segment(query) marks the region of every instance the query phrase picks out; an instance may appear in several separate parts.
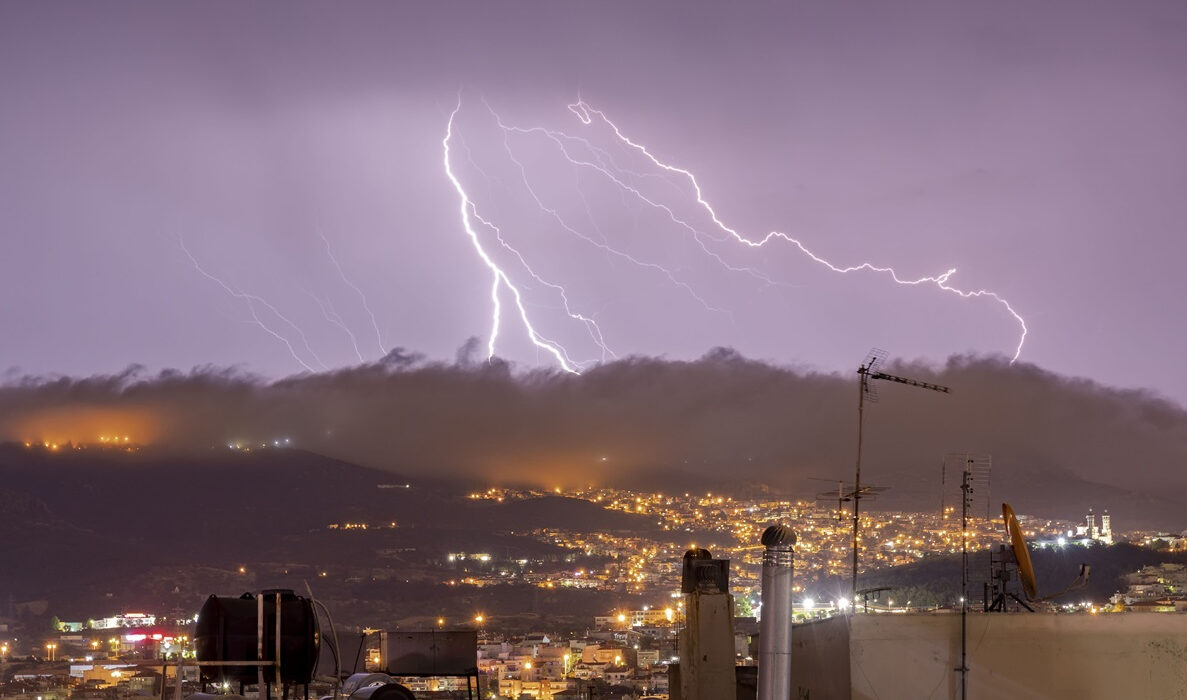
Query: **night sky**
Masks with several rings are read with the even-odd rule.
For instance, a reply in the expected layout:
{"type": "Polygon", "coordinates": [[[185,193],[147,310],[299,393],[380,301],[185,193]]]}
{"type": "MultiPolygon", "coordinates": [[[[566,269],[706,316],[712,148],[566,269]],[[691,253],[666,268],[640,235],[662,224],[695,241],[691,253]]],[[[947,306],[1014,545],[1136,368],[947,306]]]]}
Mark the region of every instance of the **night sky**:
{"type": "Polygon", "coordinates": [[[1187,5],[1180,2],[1076,2],[751,3],[374,3],[236,2],[2,3],[0,21],[0,376],[110,373],[136,362],[153,369],[232,365],[270,378],[372,362],[398,346],[438,359],[485,357],[492,333],[492,288],[503,308],[494,352],[521,367],[586,367],[633,354],[686,360],[723,345],[753,358],[828,371],[854,369],[871,346],[938,364],[954,353],[1014,357],[1023,327],[999,298],[1026,320],[1021,362],[1122,387],[1145,387],[1187,403],[1182,311],[1187,210],[1187,5]],[[886,272],[830,270],[787,239],[836,267],[892,266],[903,281],[939,276],[949,288],[998,294],[964,298],[931,282],[899,286],[886,272]],[[537,335],[533,344],[514,292],[537,335]]]}

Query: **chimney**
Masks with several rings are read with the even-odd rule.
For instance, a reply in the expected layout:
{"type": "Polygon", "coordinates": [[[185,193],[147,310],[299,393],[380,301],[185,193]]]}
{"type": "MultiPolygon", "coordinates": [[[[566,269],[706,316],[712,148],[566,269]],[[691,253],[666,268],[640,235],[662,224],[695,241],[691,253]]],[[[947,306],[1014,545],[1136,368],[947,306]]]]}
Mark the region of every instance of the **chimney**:
{"type": "Polygon", "coordinates": [[[772,525],[763,532],[761,541],[765,548],[763,556],[761,602],[760,639],[757,700],[786,700],[791,697],[792,588],[795,532],[781,525],[772,525]]]}
{"type": "Polygon", "coordinates": [[[685,595],[685,627],[680,636],[680,700],[736,700],[736,676],[732,600],[728,590],[729,560],[715,559],[705,549],[691,549],[684,555],[682,577],[682,591],[685,595]]]}

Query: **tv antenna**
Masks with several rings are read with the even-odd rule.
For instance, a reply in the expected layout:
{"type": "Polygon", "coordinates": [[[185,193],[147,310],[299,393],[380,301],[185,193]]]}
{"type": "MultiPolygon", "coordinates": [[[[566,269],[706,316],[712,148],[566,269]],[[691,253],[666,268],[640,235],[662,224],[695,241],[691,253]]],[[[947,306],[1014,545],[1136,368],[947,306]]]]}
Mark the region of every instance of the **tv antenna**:
{"type": "Polygon", "coordinates": [[[861,482],[861,465],[864,413],[864,405],[867,399],[874,402],[878,400],[873,380],[885,380],[943,393],[951,393],[949,387],[894,375],[882,372],[880,368],[884,365],[887,355],[885,351],[876,348],[872,349],[858,370],[859,380],[858,424],[855,478],[851,495],[853,506],[853,518],[851,598],[855,601],[854,610],[856,609],[858,567],[860,548],[860,531],[859,506],[861,499],[865,496],[861,482]]]}
{"type": "MultiPolygon", "coordinates": [[[[836,489],[817,493],[815,499],[819,501],[828,500],[836,500],[837,504],[836,515],[836,520],[842,520],[845,516],[845,504],[851,502],[857,494],[853,483],[838,480],[810,477],[811,480],[831,482],[836,484],[836,489]]],[[[887,491],[889,487],[879,486],[863,486],[860,493],[860,498],[871,499],[875,498],[880,494],[887,491]]]]}
{"type": "Polygon", "coordinates": [[[961,521],[962,565],[961,626],[961,664],[957,669],[961,675],[961,700],[967,698],[968,675],[967,656],[967,617],[969,609],[969,564],[968,555],[970,510],[973,504],[973,494],[979,490],[988,497],[992,459],[989,455],[977,456],[966,454],[946,455],[942,474],[946,475],[950,463],[961,468],[961,496],[962,510],[961,521]]]}
{"type": "Polygon", "coordinates": [[[950,453],[945,455],[941,465],[940,508],[940,519],[946,522],[950,520],[955,523],[957,507],[964,496],[963,475],[965,471],[971,472],[971,479],[974,483],[971,493],[977,493],[976,498],[970,498],[967,507],[969,516],[989,520],[991,516],[990,493],[990,474],[992,470],[992,459],[990,455],[980,455],[964,453],[950,453]]]}

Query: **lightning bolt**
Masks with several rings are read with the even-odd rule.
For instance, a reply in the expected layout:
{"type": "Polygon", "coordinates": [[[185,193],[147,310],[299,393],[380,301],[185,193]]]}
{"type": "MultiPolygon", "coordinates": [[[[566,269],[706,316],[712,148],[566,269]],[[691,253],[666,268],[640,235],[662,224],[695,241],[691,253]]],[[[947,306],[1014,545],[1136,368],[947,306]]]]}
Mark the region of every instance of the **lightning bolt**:
{"type": "Polygon", "coordinates": [[[295,331],[301,339],[305,349],[323,369],[329,369],[311,348],[305,335],[298,326],[262,297],[237,290],[219,278],[205,270],[184,244],[182,237],[178,236],[179,245],[196,270],[203,276],[217,284],[233,297],[244,301],[256,325],[268,334],[283,343],[295,361],[308,371],[314,373],[316,369],[300,357],[293,345],[288,338],[274,329],[262,320],[256,308],[257,304],[265,308],[295,331]]]}
{"type": "Polygon", "coordinates": [[[342,329],[347,335],[356,354],[357,359],[361,363],[365,362],[359,347],[356,336],[328,301],[324,301],[311,292],[307,291],[307,295],[311,297],[321,310],[326,320],[342,329]]]}
{"type": "Polygon", "coordinates": [[[769,285],[776,285],[777,283],[754,268],[734,266],[728,263],[718,254],[710,250],[704,238],[721,241],[726,239],[711,236],[702,231],[680,216],[670,207],[649,197],[638,188],[626,182],[613,172],[602,162],[596,162],[582,159],[573,155],[566,144],[567,141],[573,141],[595,152],[600,150],[593,146],[588,140],[541,127],[524,128],[504,125],[500,121],[500,126],[506,131],[524,134],[540,134],[553,141],[565,159],[574,166],[593,169],[601,174],[617,186],[651,207],[664,213],[666,217],[689,233],[703,252],[729,271],[747,274],[769,285]]]}
{"type": "MultiPolygon", "coordinates": [[[[701,251],[727,271],[744,273],[771,285],[787,286],[750,267],[731,264],[709,245],[734,244],[746,249],[761,249],[775,242],[791,245],[809,260],[839,274],[868,272],[886,276],[895,284],[909,286],[928,285],[965,299],[985,297],[1000,304],[1021,329],[1010,363],[1019,359],[1029,331],[1024,319],[1004,296],[987,289],[963,289],[951,283],[957,269],[915,278],[903,276],[894,268],[869,262],[841,266],[812,251],[799,239],[780,231],[771,231],[761,238],[748,237],[723,221],[691,171],[663,161],[641,144],[628,137],[612,120],[580,98],[567,108],[586,127],[605,127],[619,146],[642,157],[656,172],[638,172],[622,166],[611,152],[586,138],[543,127],[521,127],[507,124],[487,103],[486,107],[502,132],[504,152],[518,171],[524,188],[538,209],[557,223],[561,230],[602,252],[664,276],[710,311],[717,311],[687,283],[661,264],[643,259],[612,246],[598,227],[579,183],[577,190],[598,239],[569,223],[557,208],[546,204],[529,177],[528,170],[512,149],[511,136],[547,139],[576,172],[587,168],[609,182],[621,193],[653,209],[691,236],[701,251]],[[704,219],[699,225],[656,196],[644,191],[640,183],[645,179],[657,179],[682,197],[691,196],[704,219]]],[[[482,214],[454,171],[451,158],[455,121],[461,107],[461,99],[450,114],[443,142],[445,171],[460,199],[462,225],[483,262],[493,275],[491,294],[493,310],[487,358],[494,356],[502,321],[502,290],[508,290],[533,345],[553,356],[564,371],[579,372],[587,363],[575,361],[559,342],[543,337],[531,323],[521,290],[483,245],[481,230],[516,261],[534,282],[556,294],[567,317],[584,325],[592,341],[602,352],[602,361],[613,356],[595,319],[575,311],[564,286],[545,279],[532,268],[524,254],[509,242],[498,225],[482,214]]],[[[480,168],[459,135],[457,141],[476,171],[489,180],[494,179],[480,168]]]]}
{"type": "Polygon", "coordinates": [[[492,275],[491,297],[493,308],[492,325],[488,343],[488,360],[494,357],[500,327],[502,308],[500,297],[501,288],[506,287],[513,299],[530,341],[539,349],[552,356],[565,372],[577,373],[576,364],[570,359],[566,350],[558,343],[542,336],[534,327],[527,312],[520,290],[487,252],[473,223],[476,218],[483,226],[489,227],[490,223],[480,217],[475,206],[458,177],[454,173],[451,163],[451,140],[453,136],[454,121],[461,108],[460,97],[457,105],[450,114],[445,135],[442,140],[444,169],[459,198],[459,212],[462,224],[477,253],[492,275]]]}
{"type": "Polygon", "coordinates": [[[624,134],[617,125],[604,114],[579,98],[577,102],[569,105],[568,109],[586,126],[591,126],[595,117],[611,129],[618,141],[639,153],[661,170],[686,178],[693,190],[697,204],[706,212],[717,228],[739,243],[751,248],[761,248],[774,240],[781,240],[794,246],[810,259],[837,273],[868,271],[887,275],[896,283],[902,285],[934,284],[937,288],[964,298],[987,297],[1002,305],[1019,326],[1020,335],[1011,360],[1011,364],[1017,361],[1020,356],[1028,334],[1028,328],[1024,319],[1005,298],[990,290],[964,290],[948,284],[956,271],[954,267],[941,274],[910,279],[902,278],[893,268],[880,266],[867,262],[849,266],[839,266],[818,255],[809,249],[799,240],[783,232],[772,231],[762,238],[756,240],[744,236],[721,220],[715,210],[705,197],[699,182],[691,171],[663,162],[655,156],[643,145],[634,141],[624,134]]]}
{"type": "MultiPolygon", "coordinates": [[[[566,290],[560,285],[543,279],[535,272],[518,249],[509,244],[503,237],[501,229],[495,224],[478,214],[475,208],[473,215],[478,221],[493,232],[498,243],[518,259],[521,265],[536,282],[557,292],[562,302],[563,309],[568,316],[584,325],[592,340],[601,349],[603,362],[608,356],[617,357],[615,353],[606,346],[601,330],[595,320],[572,310],[566,290]]],[[[563,348],[558,347],[561,352],[565,352],[563,348]]]]}
{"type": "MultiPolygon", "coordinates": [[[[506,125],[490,105],[485,104],[503,133],[503,145],[509,159],[517,168],[520,173],[523,185],[539,209],[554,219],[562,229],[604,252],[627,261],[639,267],[659,272],[673,284],[686,292],[709,311],[728,313],[727,311],[712,306],[688,284],[678,279],[673,272],[657,263],[640,260],[608,244],[603,234],[600,241],[596,240],[572,226],[564,219],[556,208],[547,206],[532,186],[523,163],[516,157],[510,143],[509,138],[512,133],[527,133],[527,130],[506,125]]],[[[587,202],[579,187],[578,191],[592,222],[592,216],[587,202]]],[[[585,142],[592,149],[598,150],[592,144],[585,142]]],[[[612,159],[607,152],[606,157],[613,163],[612,159]]]]}
{"type": "MultiPolygon", "coordinates": [[[[363,291],[347,277],[337,259],[334,255],[329,240],[319,228],[318,233],[325,245],[327,255],[344,283],[356,292],[360,299],[363,307],[369,317],[376,336],[381,353],[386,356],[388,352],[384,345],[376,318],[363,291]]],[[[352,343],[355,337],[351,333],[352,343]]],[[[357,343],[355,349],[358,353],[357,343]]]]}

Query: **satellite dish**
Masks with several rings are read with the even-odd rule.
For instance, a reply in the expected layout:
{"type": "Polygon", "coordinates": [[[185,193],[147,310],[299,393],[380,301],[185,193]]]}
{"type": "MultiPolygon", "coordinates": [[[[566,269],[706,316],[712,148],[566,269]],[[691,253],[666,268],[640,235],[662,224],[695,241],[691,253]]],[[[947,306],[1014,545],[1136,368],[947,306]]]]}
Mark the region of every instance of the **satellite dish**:
{"type": "Polygon", "coordinates": [[[1038,599],[1037,584],[1031,559],[1017,517],[1009,504],[1003,503],[1002,508],[1006,528],[1009,534],[1023,590],[1028,600],[1034,601],[1038,599]]]}
{"type": "Polygon", "coordinates": [[[1003,518],[1011,540],[1011,545],[1017,565],[1019,577],[1026,598],[1033,602],[1039,602],[1048,601],[1061,596],[1070,591],[1087,585],[1090,573],[1090,565],[1081,563],[1078,575],[1072,583],[1062,590],[1044,597],[1038,597],[1036,578],[1030,556],[1017,518],[1012,508],[1008,504],[1002,503],[1003,518]]]}

